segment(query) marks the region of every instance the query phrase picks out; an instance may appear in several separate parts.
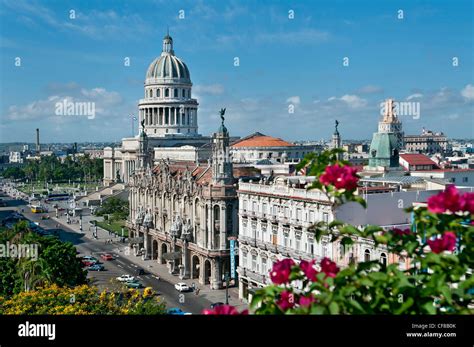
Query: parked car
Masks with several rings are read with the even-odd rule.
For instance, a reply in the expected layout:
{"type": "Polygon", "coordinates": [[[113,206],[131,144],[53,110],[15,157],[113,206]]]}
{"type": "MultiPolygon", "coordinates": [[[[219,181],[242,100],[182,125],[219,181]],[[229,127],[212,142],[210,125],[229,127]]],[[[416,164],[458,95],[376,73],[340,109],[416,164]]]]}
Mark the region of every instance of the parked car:
{"type": "Polygon", "coordinates": [[[217,307],[217,306],[221,306],[225,304],[221,302],[215,302],[216,303],[212,303],[210,306],[211,309],[213,309],[217,307]]]}
{"type": "Polygon", "coordinates": [[[84,256],[80,259],[82,259],[82,261],[88,261],[96,263],[98,262],[98,259],[92,256],[84,256]]]}
{"type": "Polygon", "coordinates": [[[88,267],[92,266],[96,264],[96,262],[85,260],[83,260],[82,263],[84,266],[88,267]]]}
{"type": "Polygon", "coordinates": [[[134,281],[129,281],[124,284],[129,288],[142,288],[143,286],[139,281],[133,280],[134,281]]]}
{"type": "Polygon", "coordinates": [[[167,314],[172,315],[192,315],[192,313],[183,311],[179,308],[178,308],[174,307],[176,308],[171,308],[167,310],[167,314]]]}
{"type": "Polygon", "coordinates": [[[140,268],[137,268],[136,270],[136,274],[137,276],[144,275],[146,274],[144,273],[146,273],[144,269],[140,268]]]}
{"type": "Polygon", "coordinates": [[[99,264],[94,264],[86,268],[87,270],[92,271],[104,271],[104,269],[105,269],[103,265],[99,264]]]}
{"type": "Polygon", "coordinates": [[[186,313],[184,312],[179,308],[173,307],[175,308],[171,308],[167,310],[167,314],[172,315],[183,315],[186,313]]]}
{"type": "Polygon", "coordinates": [[[101,257],[102,259],[107,261],[112,260],[114,260],[114,258],[111,254],[105,253],[106,254],[102,254],[101,257]]]}
{"type": "Polygon", "coordinates": [[[175,289],[179,291],[179,292],[183,292],[191,290],[190,289],[190,287],[185,283],[181,283],[183,282],[175,284],[175,289]]]}
{"type": "Polygon", "coordinates": [[[135,278],[133,276],[126,274],[123,275],[118,277],[115,279],[121,282],[127,282],[135,280],[135,278]]]}

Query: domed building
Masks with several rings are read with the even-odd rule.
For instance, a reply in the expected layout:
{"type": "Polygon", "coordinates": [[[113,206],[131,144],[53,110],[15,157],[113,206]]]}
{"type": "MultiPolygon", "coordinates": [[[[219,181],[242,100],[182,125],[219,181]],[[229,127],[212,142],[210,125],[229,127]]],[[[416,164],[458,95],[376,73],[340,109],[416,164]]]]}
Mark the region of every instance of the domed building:
{"type": "Polygon", "coordinates": [[[173,45],[173,39],[167,34],[163,40],[163,50],[160,56],[155,59],[149,66],[146,75],[144,93],[144,98],[139,101],[139,114],[140,122],[145,119],[145,132],[150,137],[165,137],[171,134],[179,135],[194,136],[198,134],[197,112],[198,108],[198,104],[197,100],[192,98],[192,85],[189,70],[185,63],[174,54],[173,45]]]}
{"type": "Polygon", "coordinates": [[[172,37],[167,33],[163,39],[162,53],[152,61],[146,72],[144,86],[144,98],[140,99],[138,105],[138,117],[134,117],[139,123],[139,132],[133,137],[123,139],[120,147],[116,148],[106,147],[104,151],[104,181],[106,185],[119,182],[128,183],[129,179],[135,170],[143,163],[151,164],[160,159],[197,161],[207,161],[211,154],[210,137],[201,136],[198,132],[198,101],[192,98],[192,84],[189,70],[184,61],[175,55],[172,37]],[[145,142],[146,144],[144,150],[148,160],[141,160],[139,152],[145,142]]]}

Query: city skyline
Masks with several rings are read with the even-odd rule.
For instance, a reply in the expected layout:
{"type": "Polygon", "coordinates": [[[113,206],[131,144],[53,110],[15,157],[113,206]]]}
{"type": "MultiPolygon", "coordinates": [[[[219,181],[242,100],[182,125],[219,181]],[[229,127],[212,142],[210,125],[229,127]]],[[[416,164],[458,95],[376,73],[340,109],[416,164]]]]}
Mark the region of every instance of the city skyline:
{"type": "MultiPolygon", "coordinates": [[[[148,66],[161,52],[161,43],[168,26],[176,54],[188,65],[193,83],[193,97],[199,101],[199,132],[204,135],[214,132],[219,124],[218,109],[227,107],[226,123],[232,136],[246,136],[256,131],[290,140],[312,140],[329,139],[334,129],[334,120],[339,119],[342,139],[370,139],[380,118],[380,104],[385,98],[418,103],[421,114],[401,117],[405,134],[419,134],[423,127],[443,132],[451,138],[469,138],[474,134],[472,117],[474,104],[472,19],[469,15],[469,1],[458,7],[421,1],[403,1],[365,6],[358,4],[300,2],[293,4],[244,3],[177,2],[170,5],[161,1],[138,3],[107,2],[88,7],[78,2],[51,4],[2,1],[1,52],[2,94],[0,100],[2,142],[31,142],[35,128],[41,128],[43,142],[117,141],[132,134],[131,114],[138,115],[138,100],[143,97],[143,84],[148,66]],[[65,100],[93,103],[96,117],[55,115],[55,105],[65,100]]],[[[138,130],[138,121],[134,122],[134,136],[138,130]]]]}

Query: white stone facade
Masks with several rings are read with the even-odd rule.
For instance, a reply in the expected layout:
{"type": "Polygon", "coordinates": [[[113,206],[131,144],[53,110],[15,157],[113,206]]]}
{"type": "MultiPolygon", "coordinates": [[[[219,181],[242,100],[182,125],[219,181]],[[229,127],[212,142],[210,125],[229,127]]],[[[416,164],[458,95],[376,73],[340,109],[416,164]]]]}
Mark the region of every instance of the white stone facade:
{"type": "MultiPolygon", "coordinates": [[[[375,247],[373,241],[361,238],[355,239],[354,245],[345,248],[338,242],[331,243],[328,237],[324,236],[318,243],[312,232],[308,230],[311,225],[320,221],[330,222],[336,219],[344,221],[344,214],[349,218],[346,205],[333,212],[330,201],[321,191],[305,189],[306,184],[312,181],[312,177],[294,176],[292,177],[278,177],[271,183],[255,182],[239,182],[239,264],[238,268],[239,278],[239,298],[250,301],[253,289],[270,284],[269,272],[276,261],[286,258],[291,258],[298,262],[302,260],[321,259],[326,256],[336,262],[338,266],[343,267],[350,263],[365,260],[378,260],[386,264],[390,263],[399,262],[401,268],[406,268],[409,264],[408,260],[399,258],[388,253],[383,246],[375,247]]],[[[398,218],[403,225],[405,219],[398,218]]],[[[370,225],[370,219],[365,221],[370,225]]]]}

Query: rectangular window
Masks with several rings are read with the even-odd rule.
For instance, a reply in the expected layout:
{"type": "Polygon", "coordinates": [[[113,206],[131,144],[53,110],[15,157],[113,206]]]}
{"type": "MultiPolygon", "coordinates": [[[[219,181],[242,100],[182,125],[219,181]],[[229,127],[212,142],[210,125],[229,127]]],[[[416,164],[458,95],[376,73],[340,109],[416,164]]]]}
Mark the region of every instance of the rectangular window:
{"type": "Polygon", "coordinates": [[[302,219],[302,211],[301,209],[297,209],[296,214],[296,219],[299,221],[303,220],[302,219]]]}
{"type": "Polygon", "coordinates": [[[300,240],[298,239],[296,239],[295,244],[295,248],[298,252],[300,249],[300,240]]]}
{"type": "Polygon", "coordinates": [[[267,262],[266,258],[262,258],[262,271],[265,275],[267,271],[267,262]]]}
{"type": "Polygon", "coordinates": [[[323,213],[323,220],[326,224],[328,221],[328,213],[324,212],[326,213],[323,213]]]}
{"type": "Polygon", "coordinates": [[[252,266],[251,264],[252,268],[251,266],[252,271],[256,271],[257,269],[257,259],[256,255],[252,255],[252,266]]]}
{"type": "Polygon", "coordinates": [[[247,201],[245,200],[243,200],[243,210],[246,211],[247,209],[247,201]]]}
{"type": "Polygon", "coordinates": [[[314,211],[310,211],[309,214],[309,222],[313,223],[314,221],[315,223],[315,215],[314,211]]]}

